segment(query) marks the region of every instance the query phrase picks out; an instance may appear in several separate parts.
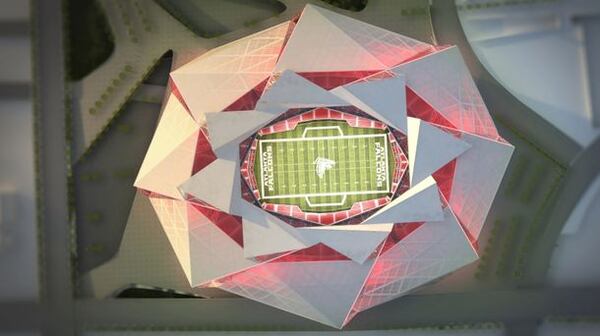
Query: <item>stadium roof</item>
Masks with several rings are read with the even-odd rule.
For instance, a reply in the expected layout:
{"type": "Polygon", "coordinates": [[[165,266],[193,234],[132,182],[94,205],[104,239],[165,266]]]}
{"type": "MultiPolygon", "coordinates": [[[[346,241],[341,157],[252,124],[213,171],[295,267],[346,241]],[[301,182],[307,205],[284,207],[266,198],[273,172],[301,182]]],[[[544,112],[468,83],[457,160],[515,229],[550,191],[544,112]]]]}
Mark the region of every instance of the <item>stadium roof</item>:
{"type": "Polygon", "coordinates": [[[307,5],[298,20],[286,22],[212,50],[174,71],[160,121],[135,183],[136,188],[146,191],[177,257],[191,285],[215,287],[339,328],[345,325],[359,312],[403,295],[417,287],[457,269],[477,259],[477,240],[513,150],[512,146],[500,137],[477,89],[456,47],[430,45],[312,5],[307,5]],[[384,122],[394,135],[407,140],[409,189],[390,200],[357,223],[326,226],[312,225],[294,226],[244,198],[240,154],[244,141],[291,109],[334,108],[355,107],[369,119],[384,122]]]}

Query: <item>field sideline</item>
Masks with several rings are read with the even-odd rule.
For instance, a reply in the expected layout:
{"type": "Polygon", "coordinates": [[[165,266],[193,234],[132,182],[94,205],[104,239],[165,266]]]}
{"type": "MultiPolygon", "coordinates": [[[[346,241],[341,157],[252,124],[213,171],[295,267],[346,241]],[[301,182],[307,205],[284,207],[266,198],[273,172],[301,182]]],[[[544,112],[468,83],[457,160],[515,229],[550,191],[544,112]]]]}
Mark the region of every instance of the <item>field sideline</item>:
{"type": "Polygon", "coordinates": [[[259,137],[255,169],[262,201],[274,203],[295,204],[305,211],[314,212],[328,212],[350,208],[355,202],[384,196],[390,192],[390,173],[393,168],[393,158],[389,147],[387,131],[380,129],[350,127],[345,121],[322,120],[301,123],[293,130],[259,137]]]}

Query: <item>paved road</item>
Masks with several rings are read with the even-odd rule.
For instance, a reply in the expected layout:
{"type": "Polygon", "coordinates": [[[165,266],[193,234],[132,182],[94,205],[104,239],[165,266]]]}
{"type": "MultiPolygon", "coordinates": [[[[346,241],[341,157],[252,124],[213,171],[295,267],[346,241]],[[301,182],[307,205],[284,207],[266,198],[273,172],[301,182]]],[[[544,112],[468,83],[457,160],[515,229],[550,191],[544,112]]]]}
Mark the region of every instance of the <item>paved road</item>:
{"type": "MultiPolygon", "coordinates": [[[[600,313],[600,288],[588,289],[541,289],[426,295],[411,295],[374,308],[358,315],[346,329],[371,329],[385,327],[396,327],[422,325],[443,325],[449,323],[468,323],[498,321],[521,324],[534,323],[550,315],[594,315],[600,313]]],[[[310,321],[246,299],[218,299],[204,300],[182,299],[167,299],[155,300],[150,304],[147,299],[126,299],[128,300],[76,301],[76,314],[78,327],[118,326],[122,327],[143,326],[168,326],[177,328],[224,327],[239,329],[261,326],[273,328],[315,330],[327,330],[328,328],[310,321]]]]}
{"type": "MultiPolygon", "coordinates": [[[[387,327],[401,327],[427,325],[443,325],[449,323],[469,323],[499,321],[504,322],[511,335],[523,334],[548,315],[563,316],[584,316],[597,315],[600,310],[600,288],[584,288],[578,289],[564,288],[560,289],[539,289],[426,295],[411,295],[374,308],[357,316],[346,329],[360,330],[387,327]]],[[[210,300],[170,299],[151,300],[147,299],[82,300],[75,301],[75,329],[79,330],[103,327],[132,328],[159,326],[163,327],[199,329],[209,327],[215,328],[250,329],[257,326],[276,329],[329,330],[322,325],[246,299],[214,299],[210,300]]],[[[42,316],[46,313],[33,303],[2,305],[0,310],[9,313],[0,315],[1,330],[27,330],[39,325],[42,316]],[[18,317],[27,315],[27,323],[18,317]]],[[[54,330],[45,329],[47,335],[57,335],[54,330]]]]}
{"type": "Polygon", "coordinates": [[[43,257],[42,268],[42,281],[43,325],[44,333],[48,335],[70,335],[74,333],[73,312],[73,296],[70,247],[71,243],[67,204],[67,180],[64,99],[65,95],[63,61],[61,0],[35,0],[32,4],[36,9],[36,14],[33,18],[37,35],[34,60],[38,70],[36,73],[38,110],[39,116],[38,139],[39,161],[38,166],[42,187],[42,221],[40,229],[43,241],[41,252],[43,257]]]}
{"type": "Polygon", "coordinates": [[[23,21],[17,20],[19,21],[0,21],[0,37],[20,37],[25,36],[29,34],[29,24],[27,21],[23,21]]]}
{"type": "Polygon", "coordinates": [[[33,302],[11,302],[7,303],[0,303],[0,334],[5,331],[9,332],[24,331],[32,331],[39,330],[42,326],[42,307],[40,304],[33,302]]]}
{"type": "Polygon", "coordinates": [[[539,240],[544,243],[536,245],[532,252],[531,259],[531,267],[528,269],[531,274],[531,281],[534,283],[540,283],[546,280],[546,273],[550,265],[552,254],[564,225],[573,210],[589,186],[600,171],[600,136],[593,143],[578,154],[571,163],[563,181],[563,185],[558,189],[558,197],[552,210],[548,217],[543,234],[539,240]]]}
{"type": "Polygon", "coordinates": [[[0,100],[22,100],[30,98],[31,91],[30,84],[28,83],[0,82],[0,100]]]}

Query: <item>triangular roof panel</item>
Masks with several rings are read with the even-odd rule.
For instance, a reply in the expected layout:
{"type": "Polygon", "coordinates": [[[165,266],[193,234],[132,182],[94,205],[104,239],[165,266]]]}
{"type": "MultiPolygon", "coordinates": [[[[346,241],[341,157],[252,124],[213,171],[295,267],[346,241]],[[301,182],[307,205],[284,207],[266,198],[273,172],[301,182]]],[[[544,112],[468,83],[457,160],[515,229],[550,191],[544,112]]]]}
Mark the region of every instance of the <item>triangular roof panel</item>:
{"type": "MultiPolygon", "coordinates": [[[[234,111],[230,112],[206,113],[206,123],[211,146],[218,157],[231,157],[231,155],[223,155],[224,148],[231,148],[225,145],[232,144],[239,145],[240,142],[273,118],[271,114],[260,111],[234,111]]],[[[236,148],[235,156],[240,153],[236,148]]]]}
{"type": "Polygon", "coordinates": [[[288,69],[297,72],[329,71],[380,70],[385,68],[384,64],[371,54],[362,46],[336,25],[331,22],[329,16],[334,13],[312,5],[307,5],[304,10],[286,45],[276,66],[276,70],[281,71],[288,69]]]}
{"type": "Polygon", "coordinates": [[[394,66],[418,56],[426,54],[435,50],[434,46],[390,31],[325,9],[313,5],[315,10],[332,23],[379,61],[387,67],[394,66]]]}
{"type": "Polygon", "coordinates": [[[242,248],[237,244],[200,212],[186,202],[167,198],[150,197],[151,203],[160,220],[162,226],[191,286],[197,286],[207,281],[253,266],[256,262],[244,258],[242,248]]]}
{"type": "Polygon", "coordinates": [[[457,47],[453,46],[433,53],[427,56],[400,65],[390,70],[396,74],[405,76],[406,84],[410,88],[434,108],[445,118],[459,129],[463,131],[495,139],[499,138],[498,132],[468,69],[465,64],[457,47]]]}
{"type": "Polygon", "coordinates": [[[191,286],[198,286],[212,280],[256,265],[256,261],[245,258],[242,247],[233,240],[224,232],[194,207],[188,204],[188,210],[187,212],[191,259],[191,286]]]}
{"type": "Polygon", "coordinates": [[[442,220],[442,208],[437,185],[434,179],[430,176],[411,188],[388,204],[364,221],[364,224],[398,223],[442,220]]]}
{"type": "Polygon", "coordinates": [[[430,124],[419,119],[412,118],[408,118],[408,153],[410,172],[410,181],[411,185],[415,185],[432,174],[443,166],[469,149],[470,145],[466,142],[430,124]]]}
{"type": "Polygon", "coordinates": [[[177,86],[195,120],[200,121],[204,113],[221,111],[261,82],[270,76],[276,63],[290,25],[289,20],[279,25],[227,44],[206,53],[195,60],[179,68],[171,73],[171,77],[177,86]]]}
{"type": "Polygon", "coordinates": [[[176,148],[168,154],[146,174],[137,178],[134,184],[135,187],[162,195],[177,199],[182,199],[182,196],[178,189],[178,185],[189,179],[192,174],[196,156],[196,150],[200,132],[198,129],[176,148]]]}
{"type": "Polygon", "coordinates": [[[182,201],[167,198],[157,197],[149,197],[150,201],[153,207],[163,229],[189,282],[191,283],[192,274],[191,265],[190,244],[187,217],[187,205],[182,201]]]}
{"type": "Polygon", "coordinates": [[[350,261],[310,262],[290,263],[273,261],[261,264],[249,270],[216,281],[220,288],[238,295],[305,317],[336,328],[342,327],[363,284],[373,265],[373,260],[361,264],[350,261]]]}
{"type": "Polygon", "coordinates": [[[351,84],[336,88],[332,92],[353,105],[372,115],[372,116],[405,133],[407,132],[406,100],[404,80],[402,76],[351,84]]]}
{"type": "Polygon", "coordinates": [[[243,223],[244,255],[248,258],[300,249],[310,246],[293,227],[276,217],[257,207],[246,202],[242,202],[240,208],[244,215],[242,219],[243,223]]]}
{"type": "Polygon", "coordinates": [[[192,196],[213,206],[225,212],[231,212],[233,206],[240,197],[240,180],[238,166],[237,162],[223,159],[216,159],[182,184],[179,188],[182,194],[192,196]]]}
{"type": "Polygon", "coordinates": [[[406,294],[418,286],[425,284],[476,260],[477,256],[459,223],[449,208],[445,208],[443,216],[444,220],[425,223],[395,245],[378,256],[374,266],[354,306],[354,310],[360,312],[374,306],[394,299],[406,294]]]}
{"type": "MultiPolygon", "coordinates": [[[[178,193],[174,191],[173,186],[182,181],[175,181],[171,183],[163,176],[157,177],[164,180],[158,185],[153,182],[148,182],[148,178],[143,182],[147,175],[168,156],[174,151],[178,150],[182,150],[190,155],[189,160],[180,155],[182,170],[187,171],[187,162],[194,159],[194,151],[187,153],[187,148],[193,141],[194,134],[198,134],[199,127],[194,121],[174,94],[170,93],[166,100],[161,117],[143,162],[134,183],[134,186],[147,190],[167,195],[171,197],[178,197],[178,193]]],[[[186,174],[191,174],[191,167],[186,174]]]]}
{"type": "Polygon", "coordinates": [[[312,244],[323,243],[356,262],[361,263],[365,262],[369,256],[373,254],[376,249],[388,235],[394,224],[384,224],[382,225],[350,225],[328,226],[308,227],[298,229],[304,239],[312,244]]]}
{"type": "Polygon", "coordinates": [[[325,90],[301,76],[291,71],[284,71],[275,83],[264,92],[256,107],[257,110],[275,114],[284,112],[290,108],[306,107],[329,106],[338,106],[347,105],[348,103],[328,91],[325,90]]]}
{"type": "Polygon", "coordinates": [[[449,202],[456,215],[464,225],[469,234],[476,238],[478,237],[486,218],[514,150],[512,145],[465,133],[461,138],[471,145],[470,149],[457,158],[451,196],[449,202]]]}

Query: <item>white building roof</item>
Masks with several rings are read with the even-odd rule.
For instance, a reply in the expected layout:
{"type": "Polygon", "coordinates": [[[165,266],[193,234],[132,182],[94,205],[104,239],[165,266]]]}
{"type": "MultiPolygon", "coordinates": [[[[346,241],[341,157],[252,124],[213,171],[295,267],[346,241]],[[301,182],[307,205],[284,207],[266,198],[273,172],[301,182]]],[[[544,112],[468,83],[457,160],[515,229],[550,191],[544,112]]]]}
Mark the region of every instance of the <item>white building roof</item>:
{"type": "Polygon", "coordinates": [[[457,48],[439,48],[308,4],[296,25],[287,22],[208,52],[172,73],[172,79],[183,102],[173,93],[168,96],[161,119],[135,184],[138,188],[146,190],[182,268],[192,286],[213,286],[336,327],[343,327],[357,312],[408,293],[415,288],[466,265],[478,258],[469,239],[477,239],[514,148],[500,137],[457,48]],[[409,189],[377,210],[359,223],[329,226],[292,226],[283,214],[274,215],[243,199],[240,171],[240,143],[288,109],[344,106],[353,105],[407,135],[409,189]],[[226,112],[241,96],[250,97],[253,110],[226,112]],[[319,72],[341,82],[334,88],[300,72],[319,72]],[[411,99],[408,112],[406,92],[421,99],[411,99]],[[384,71],[364,78],[372,70],[384,71]],[[210,143],[210,149],[204,137],[205,129],[210,143]],[[254,88],[266,83],[264,91],[254,88]],[[350,76],[337,77],[341,71],[350,76]],[[203,157],[202,165],[198,165],[198,157],[203,157]]]}

